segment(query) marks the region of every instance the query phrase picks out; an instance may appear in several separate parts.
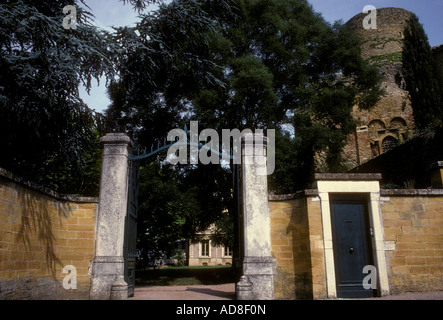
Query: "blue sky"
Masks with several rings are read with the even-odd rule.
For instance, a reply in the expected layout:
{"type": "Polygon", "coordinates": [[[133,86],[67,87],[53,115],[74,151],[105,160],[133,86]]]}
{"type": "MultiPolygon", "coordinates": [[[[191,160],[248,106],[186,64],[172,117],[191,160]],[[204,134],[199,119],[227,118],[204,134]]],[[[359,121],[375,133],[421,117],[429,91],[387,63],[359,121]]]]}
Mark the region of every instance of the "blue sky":
{"type": "MultiPolygon", "coordinates": [[[[443,0],[353,0],[308,0],[312,5],[315,11],[321,13],[326,21],[333,22],[337,20],[342,20],[345,22],[357,14],[361,12],[366,5],[372,5],[377,8],[392,7],[400,7],[413,12],[418,16],[428,36],[431,46],[443,44],[443,21],[442,17],[443,9],[443,0]]],[[[85,0],[95,17],[95,24],[100,27],[110,29],[111,26],[119,26],[130,25],[137,20],[137,14],[130,5],[123,5],[123,2],[118,0],[85,0]]],[[[88,105],[92,109],[101,112],[110,104],[106,94],[105,81],[100,81],[100,87],[93,81],[90,96],[85,92],[83,88],[80,88],[80,93],[82,98],[88,105]]]]}

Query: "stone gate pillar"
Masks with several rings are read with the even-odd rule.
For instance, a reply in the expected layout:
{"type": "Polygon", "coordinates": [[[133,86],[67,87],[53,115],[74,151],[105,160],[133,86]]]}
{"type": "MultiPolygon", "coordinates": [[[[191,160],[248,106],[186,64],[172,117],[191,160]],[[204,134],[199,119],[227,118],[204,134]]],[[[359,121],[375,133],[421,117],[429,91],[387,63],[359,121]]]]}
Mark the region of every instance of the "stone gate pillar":
{"type": "Polygon", "coordinates": [[[268,205],[267,168],[265,151],[267,140],[262,134],[245,134],[242,140],[242,169],[243,221],[241,221],[243,228],[243,236],[244,256],[242,260],[242,276],[236,286],[236,295],[238,300],[268,300],[274,298],[274,262],[271,251],[270,220],[270,215],[268,205]]]}
{"type": "Polygon", "coordinates": [[[127,208],[128,178],[128,163],[129,149],[132,145],[132,141],[126,134],[118,133],[110,133],[100,139],[103,146],[103,152],[99,204],[97,219],[95,256],[92,262],[91,275],[90,299],[126,299],[128,295],[128,286],[124,279],[124,258],[123,253],[124,239],[125,219],[127,208]]]}

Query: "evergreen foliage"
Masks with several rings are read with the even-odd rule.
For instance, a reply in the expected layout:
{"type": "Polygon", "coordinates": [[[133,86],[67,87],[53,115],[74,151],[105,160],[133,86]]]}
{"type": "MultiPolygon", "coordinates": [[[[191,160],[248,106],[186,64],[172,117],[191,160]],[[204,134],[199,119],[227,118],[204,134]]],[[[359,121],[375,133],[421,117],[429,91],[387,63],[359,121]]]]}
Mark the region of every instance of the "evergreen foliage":
{"type": "Polygon", "coordinates": [[[91,15],[78,6],[78,26],[76,30],[63,28],[62,23],[64,16],[62,9],[66,5],[72,5],[75,1],[38,1],[10,0],[0,2],[0,104],[0,147],[3,153],[0,159],[0,166],[12,171],[26,178],[45,185],[62,193],[93,195],[98,195],[98,186],[100,155],[98,139],[102,131],[103,120],[86,106],[79,97],[78,88],[81,82],[89,89],[93,79],[99,79],[102,75],[113,76],[113,71],[110,51],[112,47],[105,32],[91,25],[91,15]]]}
{"type": "Polygon", "coordinates": [[[427,36],[416,15],[412,15],[407,24],[404,31],[404,41],[402,58],[404,75],[407,89],[410,95],[415,124],[417,129],[421,131],[438,127],[443,125],[443,108],[442,91],[439,87],[436,64],[434,60],[427,36]]]}

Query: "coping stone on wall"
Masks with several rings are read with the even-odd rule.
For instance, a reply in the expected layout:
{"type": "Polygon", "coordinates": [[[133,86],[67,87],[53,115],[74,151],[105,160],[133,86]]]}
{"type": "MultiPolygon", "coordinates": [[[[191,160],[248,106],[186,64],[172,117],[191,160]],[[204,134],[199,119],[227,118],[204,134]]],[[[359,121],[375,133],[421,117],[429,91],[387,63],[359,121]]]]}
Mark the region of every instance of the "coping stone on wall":
{"type": "Polygon", "coordinates": [[[306,190],[299,191],[295,193],[290,194],[276,195],[272,194],[268,195],[268,200],[271,201],[282,201],[298,199],[304,197],[313,197],[318,196],[318,190],[316,189],[304,189],[306,190]]]}
{"type": "Polygon", "coordinates": [[[0,168],[0,177],[2,177],[40,192],[56,199],[74,202],[83,203],[98,203],[98,198],[94,197],[88,197],[72,196],[62,195],[50,189],[44,187],[33,182],[27,180],[3,168],[0,168]]]}
{"type": "Polygon", "coordinates": [[[380,191],[380,195],[383,196],[443,196],[443,189],[381,189],[380,191]]]}
{"type": "Polygon", "coordinates": [[[315,173],[315,180],[347,180],[345,181],[354,180],[362,181],[367,180],[381,180],[383,176],[379,173],[315,173]]]}

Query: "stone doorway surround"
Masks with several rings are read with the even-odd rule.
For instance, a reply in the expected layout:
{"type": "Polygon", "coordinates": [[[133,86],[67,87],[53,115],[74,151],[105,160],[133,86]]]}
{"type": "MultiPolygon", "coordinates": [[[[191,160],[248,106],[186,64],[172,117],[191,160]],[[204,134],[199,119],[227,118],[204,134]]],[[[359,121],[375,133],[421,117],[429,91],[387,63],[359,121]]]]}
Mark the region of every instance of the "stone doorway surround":
{"type": "Polygon", "coordinates": [[[368,207],[369,221],[371,233],[372,251],[373,259],[377,272],[377,292],[379,296],[389,295],[389,287],[386,261],[382,219],[380,207],[380,191],[379,180],[381,180],[381,174],[342,174],[316,173],[315,178],[321,203],[321,213],[323,229],[323,236],[326,274],[327,298],[337,298],[333,244],[329,193],[352,194],[359,194],[364,193],[369,195],[368,207]]]}

